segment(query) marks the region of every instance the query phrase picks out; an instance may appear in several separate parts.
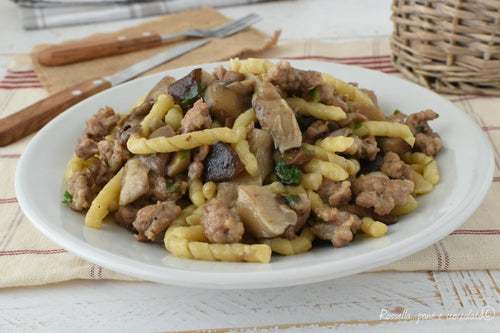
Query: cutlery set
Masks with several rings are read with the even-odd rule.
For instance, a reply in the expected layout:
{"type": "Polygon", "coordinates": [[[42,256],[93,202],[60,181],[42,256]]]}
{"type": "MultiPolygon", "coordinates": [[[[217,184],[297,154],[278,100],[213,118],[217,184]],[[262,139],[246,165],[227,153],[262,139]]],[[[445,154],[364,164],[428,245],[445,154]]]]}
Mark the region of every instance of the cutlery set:
{"type": "MultiPolygon", "coordinates": [[[[149,70],[209,43],[209,38],[197,41],[185,43],[141,61],[112,75],[88,79],[39,101],[7,117],[0,119],[0,146],[5,146],[41,128],[59,114],[68,108],[89,97],[109,88],[130,80],[149,70]]],[[[241,18],[212,29],[193,29],[174,34],[161,36],[155,33],[146,32],[135,36],[123,36],[111,39],[103,39],[87,42],[78,42],[67,45],[50,47],[39,53],[38,58],[40,64],[48,66],[56,66],[103,57],[131,52],[148,48],[157,47],[169,41],[177,40],[183,37],[200,38],[206,38],[210,37],[223,38],[234,34],[250,26],[262,18],[254,14],[250,14],[241,18]]]]}

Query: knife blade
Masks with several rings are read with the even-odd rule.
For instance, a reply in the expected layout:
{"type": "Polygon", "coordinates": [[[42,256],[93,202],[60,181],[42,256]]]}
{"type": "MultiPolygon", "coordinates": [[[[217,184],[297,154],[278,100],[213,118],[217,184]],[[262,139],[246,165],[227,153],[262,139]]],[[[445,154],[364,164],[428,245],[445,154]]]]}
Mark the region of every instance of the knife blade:
{"type": "Polygon", "coordinates": [[[174,47],[137,63],[119,72],[108,76],[98,77],[93,77],[39,101],[15,113],[4,118],[0,119],[0,147],[5,146],[41,128],[55,117],[70,107],[87,98],[111,87],[115,86],[132,79],[152,68],[169,61],[200,47],[210,42],[210,40],[202,40],[188,43],[174,47]]]}

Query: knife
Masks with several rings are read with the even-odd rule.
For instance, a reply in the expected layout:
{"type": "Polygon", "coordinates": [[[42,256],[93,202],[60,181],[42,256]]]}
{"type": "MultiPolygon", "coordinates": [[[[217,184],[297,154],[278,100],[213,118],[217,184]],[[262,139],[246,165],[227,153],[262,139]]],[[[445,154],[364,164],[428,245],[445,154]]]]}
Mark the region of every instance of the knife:
{"type": "Polygon", "coordinates": [[[130,80],[147,71],[164,63],[174,59],[190,51],[198,48],[210,42],[210,40],[202,40],[183,44],[141,61],[121,71],[109,76],[97,77],[91,78],[59,92],[29,106],[7,117],[0,119],[0,147],[5,146],[41,128],[59,114],[68,108],[89,97],[109,88],[130,80]]]}

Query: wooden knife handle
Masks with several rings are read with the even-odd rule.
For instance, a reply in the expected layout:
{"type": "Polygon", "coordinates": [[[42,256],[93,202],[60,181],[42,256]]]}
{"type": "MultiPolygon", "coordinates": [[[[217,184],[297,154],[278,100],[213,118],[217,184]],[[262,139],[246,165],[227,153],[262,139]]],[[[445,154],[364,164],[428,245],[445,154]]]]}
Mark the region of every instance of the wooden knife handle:
{"type": "Polygon", "coordinates": [[[59,92],[29,106],[7,117],[0,119],[0,147],[5,146],[41,128],[60,113],[77,103],[99,92],[111,87],[111,83],[102,78],[96,77],[83,82],[59,92]]]}
{"type": "Polygon", "coordinates": [[[111,38],[107,38],[81,42],[77,42],[66,45],[54,46],[41,51],[38,55],[38,60],[40,64],[47,66],[56,66],[108,56],[112,55],[125,53],[158,46],[162,44],[162,39],[160,35],[155,33],[144,32],[139,34],[127,35],[111,38]]]}

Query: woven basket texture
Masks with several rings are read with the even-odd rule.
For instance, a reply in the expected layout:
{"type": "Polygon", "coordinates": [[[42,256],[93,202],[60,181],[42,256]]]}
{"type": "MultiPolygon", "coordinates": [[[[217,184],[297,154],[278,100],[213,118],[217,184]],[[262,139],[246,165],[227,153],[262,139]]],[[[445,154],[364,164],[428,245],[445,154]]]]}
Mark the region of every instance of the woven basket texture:
{"type": "Polygon", "coordinates": [[[500,0],[394,0],[392,6],[394,29],[391,39],[392,57],[393,64],[405,75],[420,84],[441,93],[460,94],[475,94],[500,95],[500,0]]]}

